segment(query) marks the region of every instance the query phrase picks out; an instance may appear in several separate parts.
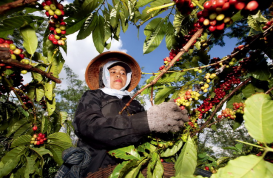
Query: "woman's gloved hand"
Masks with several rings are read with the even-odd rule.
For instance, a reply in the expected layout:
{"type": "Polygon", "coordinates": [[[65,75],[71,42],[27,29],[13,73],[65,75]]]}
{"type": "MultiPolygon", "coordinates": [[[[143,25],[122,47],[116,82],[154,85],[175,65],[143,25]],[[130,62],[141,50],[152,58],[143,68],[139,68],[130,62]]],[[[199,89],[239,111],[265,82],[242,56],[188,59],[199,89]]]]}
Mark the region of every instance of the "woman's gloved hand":
{"type": "Polygon", "coordinates": [[[152,106],[147,112],[148,123],[149,125],[150,131],[161,132],[166,132],[170,131],[175,132],[179,131],[183,126],[185,121],[186,122],[190,120],[189,119],[188,113],[186,109],[182,110],[178,107],[176,103],[172,100],[173,101],[166,102],[160,103],[162,104],[152,106]]]}

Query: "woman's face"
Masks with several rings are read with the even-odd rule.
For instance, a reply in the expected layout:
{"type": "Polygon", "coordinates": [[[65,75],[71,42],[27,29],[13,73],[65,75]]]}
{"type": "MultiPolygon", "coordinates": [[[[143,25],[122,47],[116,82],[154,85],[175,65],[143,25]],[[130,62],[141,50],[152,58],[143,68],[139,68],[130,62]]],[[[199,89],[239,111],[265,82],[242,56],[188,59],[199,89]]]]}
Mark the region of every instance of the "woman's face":
{"type": "Polygon", "coordinates": [[[126,83],[127,77],[126,71],[124,67],[117,65],[116,66],[112,66],[114,67],[109,68],[110,78],[110,86],[112,89],[116,89],[119,90],[124,87],[126,83]]]}

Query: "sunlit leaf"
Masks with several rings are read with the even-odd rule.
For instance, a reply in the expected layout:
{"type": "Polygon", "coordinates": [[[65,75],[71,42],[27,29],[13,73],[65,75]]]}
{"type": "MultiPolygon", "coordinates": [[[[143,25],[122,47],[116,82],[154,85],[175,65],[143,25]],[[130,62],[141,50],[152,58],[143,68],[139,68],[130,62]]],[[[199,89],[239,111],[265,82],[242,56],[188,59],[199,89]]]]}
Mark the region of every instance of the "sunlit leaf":
{"type": "Polygon", "coordinates": [[[103,1],[101,0],[85,0],[83,4],[82,3],[82,7],[85,12],[86,13],[90,13],[94,11],[103,1]]]}
{"type": "Polygon", "coordinates": [[[191,137],[188,137],[188,139],[181,152],[176,162],[175,163],[175,171],[176,169],[175,175],[192,175],[194,174],[197,163],[197,151],[193,141],[192,141],[191,137]]]}
{"type": "Polygon", "coordinates": [[[165,35],[166,31],[166,19],[156,18],[157,19],[153,19],[145,28],[144,32],[146,36],[146,38],[143,47],[143,53],[146,54],[151,52],[158,47],[165,35]]]}
{"type": "Polygon", "coordinates": [[[108,153],[113,156],[117,158],[118,158],[126,160],[135,160],[133,159],[139,160],[141,159],[140,156],[133,145],[129,145],[131,146],[116,149],[114,150],[109,151],[108,153]]]}
{"type": "Polygon", "coordinates": [[[265,177],[263,178],[269,177],[267,178],[272,177],[272,170],[273,168],[272,163],[268,168],[266,162],[267,161],[264,161],[262,156],[258,157],[254,155],[250,155],[246,156],[242,156],[228,162],[227,166],[224,167],[219,169],[216,174],[212,174],[211,178],[231,177],[241,178],[256,177],[265,177]]]}
{"type": "Polygon", "coordinates": [[[159,90],[156,94],[155,100],[155,104],[159,104],[165,101],[165,100],[169,95],[175,91],[176,87],[164,87],[163,89],[159,90]]]}
{"type": "Polygon", "coordinates": [[[82,26],[79,31],[78,35],[77,36],[77,40],[86,39],[84,38],[88,37],[91,33],[96,27],[97,22],[98,18],[97,13],[92,13],[91,15],[86,18],[82,26]]]}
{"type": "Polygon", "coordinates": [[[159,155],[162,157],[168,157],[172,156],[178,152],[181,148],[183,144],[183,141],[181,140],[179,141],[177,142],[179,143],[175,143],[171,148],[167,148],[166,150],[159,155]]]}
{"type": "Polygon", "coordinates": [[[31,27],[29,26],[25,26],[20,29],[21,36],[22,36],[24,41],[23,45],[29,54],[33,55],[37,48],[38,44],[38,38],[37,38],[35,30],[31,27]]]}
{"type": "Polygon", "coordinates": [[[26,145],[24,144],[29,144],[31,140],[31,135],[23,135],[19,137],[12,142],[11,147],[12,148],[23,144],[26,145]]]}
{"type": "Polygon", "coordinates": [[[253,95],[247,99],[245,103],[244,114],[245,126],[252,137],[258,141],[265,143],[272,143],[273,141],[273,136],[272,138],[273,132],[273,118],[272,120],[273,114],[273,101],[272,101],[270,96],[265,94],[260,93],[262,94],[257,94],[253,95]]]}
{"type": "Polygon", "coordinates": [[[54,97],[53,100],[46,100],[46,105],[49,117],[51,115],[52,115],[55,110],[56,106],[56,100],[54,97]]]}
{"type": "Polygon", "coordinates": [[[103,52],[104,48],[104,19],[103,17],[99,15],[96,27],[93,32],[92,35],[95,47],[96,47],[96,49],[99,53],[103,52]]]}

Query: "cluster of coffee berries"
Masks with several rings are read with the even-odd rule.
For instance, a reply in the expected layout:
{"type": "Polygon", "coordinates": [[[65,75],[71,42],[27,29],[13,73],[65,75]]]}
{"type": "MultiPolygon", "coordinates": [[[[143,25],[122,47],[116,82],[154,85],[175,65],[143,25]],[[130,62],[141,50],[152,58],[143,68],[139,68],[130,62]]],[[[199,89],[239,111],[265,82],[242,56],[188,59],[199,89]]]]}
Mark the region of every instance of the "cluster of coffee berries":
{"type": "Polygon", "coordinates": [[[191,102],[191,101],[196,100],[196,101],[200,98],[197,98],[201,95],[198,92],[194,91],[193,92],[190,88],[190,90],[187,90],[184,95],[185,96],[181,96],[176,99],[175,98],[175,102],[176,102],[178,106],[180,106],[182,110],[186,107],[189,106],[190,106],[191,102]]]}
{"type": "MultiPolygon", "coordinates": [[[[18,87],[23,84],[22,82],[24,81],[22,76],[21,76],[19,71],[17,70],[15,70],[12,74],[5,76],[1,76],[0,79],[0,95],[6,94],[6,93],[10,92],[11,89],[7,84],[3,78],[4,77],[11,83],[13,87],[11,88],[18,87]]],[[[1,68],[0,71],[0,73],[3,73],[6,68],[1,68]]]]}
{"type": "MultiPolygon", "coordinates": [[[[10,48],[9,49],[9,51],[11,55],[11,59],[21,61],[23,58],[24,60],[25,55],[23,53],[23,49],[16,47],[15,43],[14,45],[13,42],[13,41],[9,39],[0,38],[0,47],[10,48]]],[[[7,69],[11,69],[14,67],[4,64],[5,63],[0,63],[0,67],[5,67],[7,69]]]]}
{"type": "MultiPolygon", "coordinates": [[[[160,66],[159,70],[161,70],[165,68],[165,65],[166,67],[177,54],[178,54],[179,50],[177,49],[172,49],[169,54],[169,57],[167,57],[163,59],[164,63],[164,65],[160,66]]],[[[179,59],[176,60],[179,61],[179,59]]]]}
{"type": "Polygon", "coordinates": [[[40,146],[38,145],[43,145],[44,143],[47,139],[45,136],[45,134],[41,133],[37,134],[39,135],[35,134],[33,135],[30,142],[31,145],[40,146]]]}
{"type": "Polygon", "coordinates": [[[49,18],[49,27],[48,27],[51,33],[48,37],[49,40],[55,45],[65,45],[65,44],[66,36],[65,38],[66,30],[66,24],[63,20],[64,13],[64,9],[63,5],[59,3],[55,4],[56,3],[52,0],[47,0],[42,3],[43,8],[47,11],[45,13],[49,18]]]}
{"type": "Polygon", "coordinates": [[[192,0],[173,0],[176,4],[177,9],[181,14],[185,15],[189,15],[196,6],[195,4],[190,1],[192,0]]]}
{"type": "Polygon", "coordinates": [[[268,20],[262,28],[264,30],[268,29],[272,24],[273,22],[273,20],[270,20],[269,22],[268,20]]]}
{"type": "Polygon", "coordinates": [[[199,20],[198,19],[198,23],[202,26],[206,27],[209,31],[214,33],[215,32],[222,33],[226,25],[226,24],[230,24],[233,22],[232,21],[231,17],[240,10],[245,10],[245,12],[249,13],[254,11],[258,8],[258,4],[257,1],[253,0],[248,2],[249,1],[243,0],[211,0],[204,3],[204,10],[199,12],[198,12],[197,16],[199,20]]]}
{"type": "Polygon", "coordinates": [[[229,73],[224,80],[224,81],[220,83],[220,87],[214,89],[215,96],[212,98],[206,98],[203,102],[197,109],[200,113],[199,118],[202,118],[203,114],[207,113],[213,106],[219,103],[221,99],[225,96],[227,91],[228,91],[235,85],[240,83],[241,82],[239,77],[240,77],[242,73],[241,66],[234,66],[233,68],[233,72],[229,73]]]}
{"type": "Polygon", "coordinates": [[[236,112],[237,113],[244,114],[244,110],[245,104],[241,102],[239,103],[235,102],[234,104],[233,102],[233,108],[236,112]]]}
{"type": "MultiPolygon", "coordinates": [[[[29,95],[25,95],[23,92],[23,90],[17,90],[17,93],[20,97],[25,107],[22,107],[26,110],[29,109],[33,107],[33,103],[32,102],[28,96],[29,95]]],[[[22,86],[21,88],[23,88],[22,86]]]]}
{"type": "Polygon", "coordinates": [[[213,74],[207,73],[206,74],[203,80],[205,82],[200,82],[199,84],[201,88],[201,89],[203,92],[207,92],[209,87],[209,83],[212,82],[210,81],[216,77],[216,73],[211,73],[213,74]]]}
{"type": "Polygon", "coordinates": [[[188,123],[187,121],[187,125],[188,125],[192,128],[197,128],[197,123],[195,123],[191,121],[189,121],[188,123]]]}
{"type": "Polygon", "coordinates": [[[220,119],[224,117],[230,119],[235,119],[236,117],[236,112],[233,110],[229,108],[225,108],[227,109],[222,110],[221,115],[218,115],[219,120],[220,119]]]}

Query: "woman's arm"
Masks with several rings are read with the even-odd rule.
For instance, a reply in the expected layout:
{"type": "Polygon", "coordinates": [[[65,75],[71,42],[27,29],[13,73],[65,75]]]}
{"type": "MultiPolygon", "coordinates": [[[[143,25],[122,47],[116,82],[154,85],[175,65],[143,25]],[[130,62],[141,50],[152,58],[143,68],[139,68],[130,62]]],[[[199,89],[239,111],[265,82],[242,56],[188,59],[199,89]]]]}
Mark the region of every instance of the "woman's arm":
{"type": "Polygon", "coordinates": [[[137,113],[131,116],[121,115],[118,114],[111,117],[105,118],[101,112],[101,103],[100,98],[98,92],[92,90],[85,92],[80,101],[75,115],[74,124],[77,135],[83,139],[86,142],[92,146],[101,149],[111,149],[119,147],[127,146],[133,144],[137,142],[141,139],[143,135],[147,134],[150,132],[147,119],[147,115],[145,111],[143,112],[137,113]]]}

